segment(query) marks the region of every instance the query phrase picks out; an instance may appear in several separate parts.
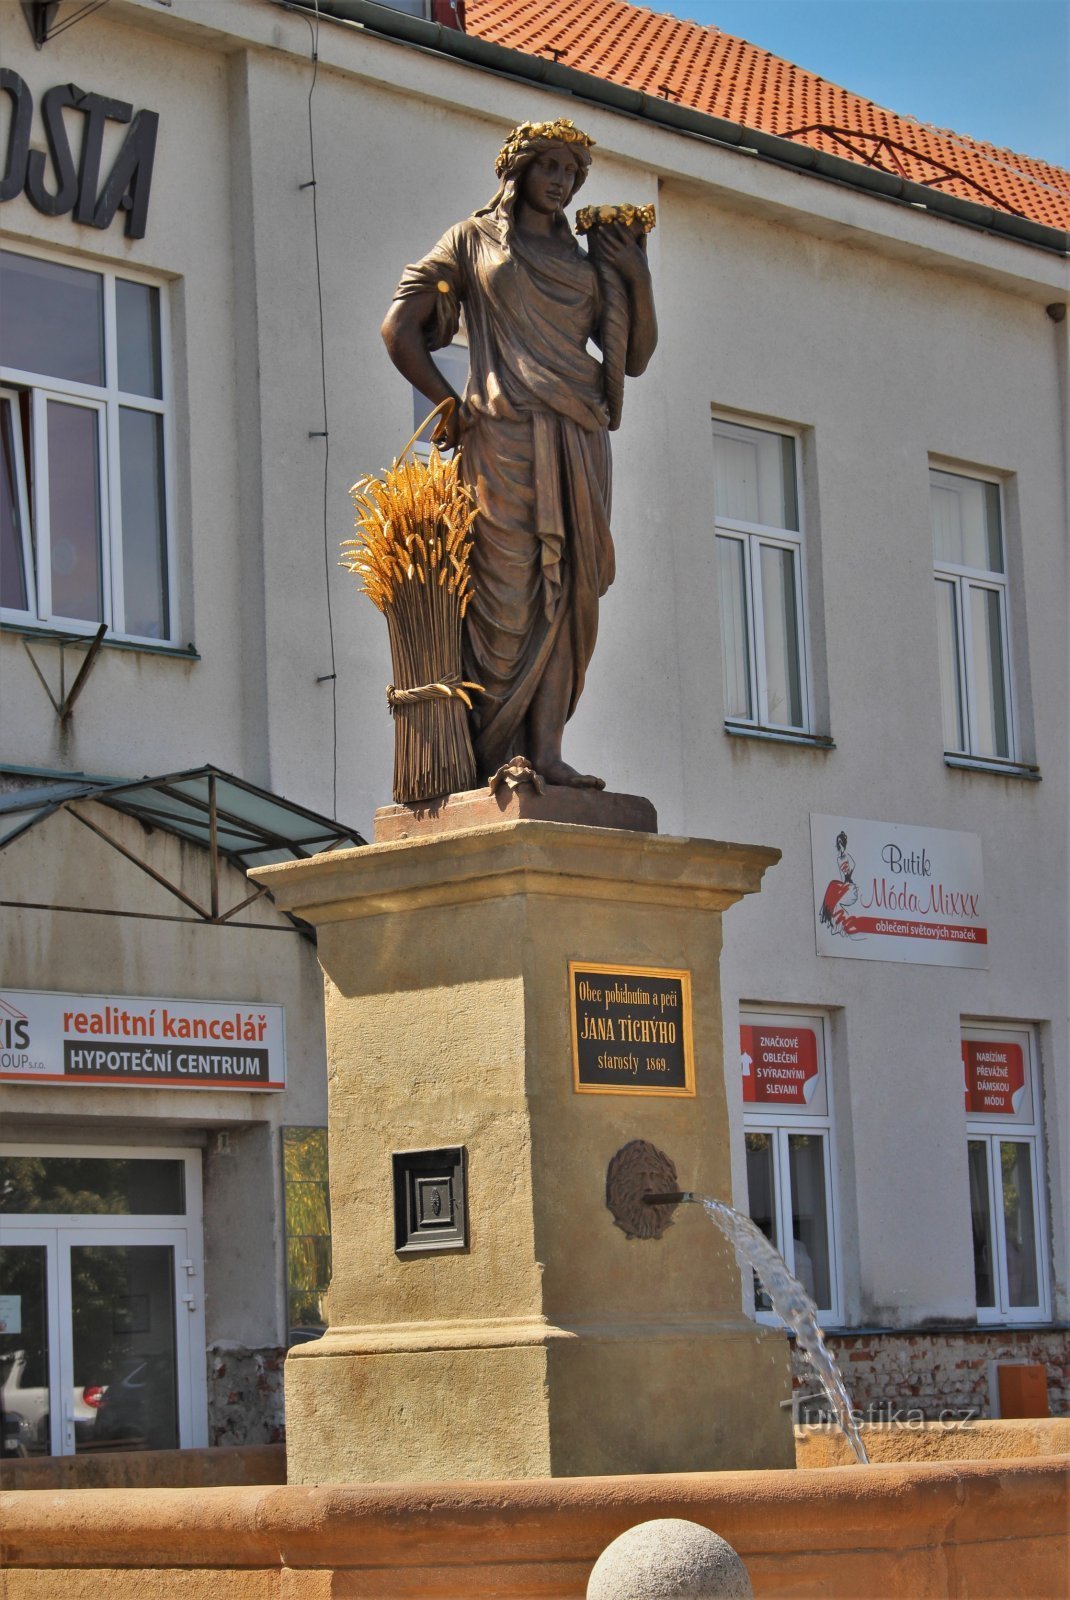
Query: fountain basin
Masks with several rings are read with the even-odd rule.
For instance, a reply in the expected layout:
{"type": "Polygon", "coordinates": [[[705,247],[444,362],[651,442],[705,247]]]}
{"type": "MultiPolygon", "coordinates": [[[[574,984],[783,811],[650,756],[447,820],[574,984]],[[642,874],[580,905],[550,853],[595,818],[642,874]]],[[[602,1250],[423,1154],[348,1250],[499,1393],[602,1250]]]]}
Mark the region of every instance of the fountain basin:
{"type": "Polygon", "coordinates": [[[634,1523],[654,1517],[682,1517],[713,1528],[738,1550],[748,1568],[756,1595],[897,1596],[925,1597],[1030,1595],[1031,1600],[1055,1600],[1065,1594],[1070,1500],[1070,1463],[1053,1457],[1026,1461],[932,1463],[832,1470],[763,1471],[393,1485],[268,1486],[256,1488],[93,1490],[0,1495],[4,1600],[143,1600],[145,1593],[176,1594],[190,1600],[325,1600],[330,1597],[425,1600],[581,1600],[592,1565],[607,1544],[634,1523]]]}
{"type": "MultiPolygon", "coordinates": [[[[897,1462],[1005,1460],[1041,1457],[1070,1457],[1070,1417],[1019,1419],[980,1419],[975,1421],[863,1422],[858,1428],[871,1462],[888,1463],[897,1462]]],[[[795,1428],[796,1462],[799,1468],[839,1467],[853,1464],[852,1449],[837,1424],[806,1424],[795,1428]]]]}

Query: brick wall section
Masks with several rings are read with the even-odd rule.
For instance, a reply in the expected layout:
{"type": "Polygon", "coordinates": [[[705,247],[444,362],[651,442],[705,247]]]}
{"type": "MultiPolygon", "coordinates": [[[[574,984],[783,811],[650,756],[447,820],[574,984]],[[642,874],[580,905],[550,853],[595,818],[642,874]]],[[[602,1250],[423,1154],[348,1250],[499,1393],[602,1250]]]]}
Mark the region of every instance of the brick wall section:
{"type": "MultiPolygon", "coordinates": [[[[827,1343],[840,1365],[855,1409],[880,1420],[888,1418],[890,1405],[901,1413],[936,1420],[945,1409],[989,1416],[987,1362],[992,1359],[1041,1363],[1047,1370],[1050,1415],[1070,1417],[1070,1330],[1024,1331],[985,1329],[950,1332],[932,1331],[827,1335],[827,1343]]],[[[254,1349],[220,1344],[208,1348],[209,1442],[213,1445],[248,1445],[278,1443],[285,1438],[283,1403],[283,1348],[254,1349]]],[[[808,1394],[818,1387],[804,1355],[793,1348],[793,1382],[796,1394],[808,1394]]],[[[819,1405],[800,1408],[800,1421],[816,1419],[821,1410],[819,1405]]]]}
{"type": "Polygon", "coordinates": [[[210,1346],[207,1353],[209,1440],[211,1446],[274,1444],[284,1440],[283,1383],[284,1349],[274,1347],[253,1349],[238,1345],[221,1343],[210,1346]]]}
{"type": "MultiPolygon", "coordinates": [[[[889,1404],[903,1413],[920,1411],[926,1419],[936,1420],[944,1410],[971,1411],[982,1417],[989,1417],[988,1364],[991,1359],[1044,1364],[1047,1374],[1050,1416],[1070,1416],[1070,1330],[1019,1331],[988,1328],[976,1330],[892,1332],[826,1336],[826,1341],[841,1368],[854,1408],[877,1419],[887,1418],[889,1404]]],[[[795,1394],[809,1394],[818,1387],[804,1354],[794,1348],[792,1359],[795,1394]]],[[[805,1406],[800,1420],[807,1420],[805,1406]]]]}

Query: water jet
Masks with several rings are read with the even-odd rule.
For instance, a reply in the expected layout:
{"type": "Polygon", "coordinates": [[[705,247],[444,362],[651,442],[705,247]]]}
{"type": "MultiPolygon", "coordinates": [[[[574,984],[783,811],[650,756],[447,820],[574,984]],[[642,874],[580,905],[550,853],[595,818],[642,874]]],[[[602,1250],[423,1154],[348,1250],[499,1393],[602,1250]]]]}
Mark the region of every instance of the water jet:
{"type": "Polygon", "coordinates": [[[672,1214],[680,1204],[697,1204],[733,1247],[742,1272],[753,1271],[760,1280],[774,1308],[806,1354],[858,1463],[868,1465],[869,1459],[853,1415],[850,1399],[839,1367],[825,1343],[815,1303],[789,1269],[782,1256],[751,1219],[722,1201],[687,1190],[656,1191],[649,1187],[653,1175],[677,1176],[671,1159],[645,1141],[637,1140],[616,1153],[608,1166],[606,1186],[607,1205],[617,1224],[631,1237],[659,1237],[672,1220],[672,1214]],[[645,1207],[657,1215],[647,1230],[637,1226],[645,1207]]]}

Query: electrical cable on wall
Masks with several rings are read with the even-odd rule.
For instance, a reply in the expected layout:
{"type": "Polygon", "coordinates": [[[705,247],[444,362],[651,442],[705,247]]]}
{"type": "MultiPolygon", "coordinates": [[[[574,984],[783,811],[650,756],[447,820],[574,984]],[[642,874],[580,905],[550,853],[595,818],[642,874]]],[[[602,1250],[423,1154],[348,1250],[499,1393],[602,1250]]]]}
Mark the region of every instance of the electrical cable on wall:
{"type": "Polygon", "coordinates": [[[331,687],[332,747],[332,816],[338,815],[338,714],[336,656],[331,595],[331,566],[328,525],[329,439],[324,317],[319,235],[313,104],[318,75],[320,10],[319,0],[315,0],[315,22],[305,18],[310,30],[313,71],[307,100],[310,165],[310,180],[299,187],[311,191],[313,216],[313,232],[319,331],[323,429],[309,431],[309,438],[322,438],[324,442],[322,513],[324,568],[330,664],[330,672],[317,677],[317,683],[329,682],[331,687]]]}

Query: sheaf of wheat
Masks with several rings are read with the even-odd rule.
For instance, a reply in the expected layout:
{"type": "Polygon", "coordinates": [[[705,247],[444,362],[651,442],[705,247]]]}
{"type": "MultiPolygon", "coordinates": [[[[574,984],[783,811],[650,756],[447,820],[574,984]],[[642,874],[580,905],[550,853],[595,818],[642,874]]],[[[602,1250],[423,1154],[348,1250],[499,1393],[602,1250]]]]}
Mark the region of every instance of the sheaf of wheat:
{"type": "Polygon", "coordinates": [[[386,693],[395,723],[394,799],[401,804],[427,800],[476,786],[476,766],[467,718],[477,686],[461,678],[461,624],[471,597],[470,554],[476,507],[470,491],[460,482],[458,454],[447,461],[433,445],[428,459],[407,458],[407,452],[379,476],[366,476],[351,487],[357,537],[342,542],[343,566],[361,580],[363,590],[387,619],[394,678],[386,693]]]}

